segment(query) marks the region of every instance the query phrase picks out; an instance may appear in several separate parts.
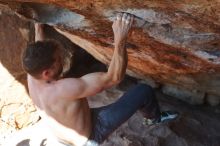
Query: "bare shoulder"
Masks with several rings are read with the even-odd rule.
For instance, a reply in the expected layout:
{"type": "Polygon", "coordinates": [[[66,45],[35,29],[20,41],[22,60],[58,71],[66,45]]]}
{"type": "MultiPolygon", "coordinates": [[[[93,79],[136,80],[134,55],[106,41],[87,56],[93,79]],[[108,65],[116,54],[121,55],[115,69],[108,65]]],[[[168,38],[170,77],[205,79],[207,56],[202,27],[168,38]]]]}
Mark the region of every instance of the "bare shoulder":
{"type": "Polygon", "coordinates": [[[95,73],[91,73],[83,76],[79,78],[65,78],[58,81],[56,81],[55,85],[56,91],[59,95],[65,98],[69,98],[72,99],[89,97],[95,95],[100,92],[107,88],[108,88],[115,84],[111,79],[109,79],[108,74],[103,72],[97,72],[95,73]]]}
{"type": "Polygon", "coordinates": [[[83,81],[79,78],[63,78],[65,79],[61,79],[55,82],[53,86],[54,89],[53,89],[56,94],[60,97],[62,97],[66,99],[74,99],[79,98],[80,94],[82,91],[83,85],[82,87],[83,81]]]}
{"type": "Polygon", "coordinates": [[[67,88],[71,87],[71,88],[75,87],[79,87],[80,84],[82,84],[82,80],[79,78],[65,78],[61,79],[57,81],[56,80],[55,86],[56,86],[60,88],[67,88]]]}

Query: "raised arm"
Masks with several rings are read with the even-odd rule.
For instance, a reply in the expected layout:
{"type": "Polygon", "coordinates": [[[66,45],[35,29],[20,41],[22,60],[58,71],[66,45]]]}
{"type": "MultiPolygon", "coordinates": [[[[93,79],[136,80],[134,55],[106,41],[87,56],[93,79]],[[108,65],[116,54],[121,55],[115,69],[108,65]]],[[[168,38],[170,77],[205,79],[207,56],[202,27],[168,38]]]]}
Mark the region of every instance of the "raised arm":
{"type": "Polygon", "coordinates": [[[126,46],[127,35],[128,35],[130,29],[133,22],[133,16],[126,13],[122,13],[124,14],[118,14],[117,18],[114,22],[112,26],[114,33],[114,39],[115,47],[112,59],[110,63],[110,65],[108,69],[107,75],[111,77],[114,82],[115,80],[114,84],[117,83],[119,83],[124,77],[126,71],[127,65],[127,51],[125,46],[126,46]]]}
{"type": "Polygon", "coordinates": [[[44,29],[43,31],[44,25],[45,24],[36,23],[34,24],[35,28],[35,42],[40,41],[41,41],[45,40],[44,29]]]}
{"type": "MultiPolygon", "coordinates": [[[[62,85],[63,89],[59,92],[63,92],[63,96],[69,97],[67,96],[78,98],[87,97],[98,93],[105,89],[113,86],[119,83],[123,78],[125,74],[127,65],[127,53],[125,45],[126,43],[127,36],[132,24],[133,20],[133,16],[125,13],[118,15],[112,26],[114,33],[114,37],[115,47],[111,62],[107,72],[100,72],[88,74],[77,79],[64,79],[60,81],[60,84],[64,84],[62,85]]],[[[62,31],[59,30],[57,31],[64,35],[71,40],[73,37],[72,35],[62,31]]]]}

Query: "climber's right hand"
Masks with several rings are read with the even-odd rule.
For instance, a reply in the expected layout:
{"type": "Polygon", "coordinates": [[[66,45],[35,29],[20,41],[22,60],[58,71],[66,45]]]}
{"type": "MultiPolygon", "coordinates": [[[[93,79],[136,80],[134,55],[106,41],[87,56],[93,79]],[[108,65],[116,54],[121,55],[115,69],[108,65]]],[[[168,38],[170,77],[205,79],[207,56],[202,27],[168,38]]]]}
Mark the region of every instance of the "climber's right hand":
{"type": "Polygon", "coordinates": [[[119,13],[118,15],[117,13],[117,17],[116,19],[113,23],[112,28],[113,28],[114,36],[115,45],[120,45],[125,43],[127,38],[127,36],[132,25],[134,17],[133,15],[126,13],[119,13]]]}

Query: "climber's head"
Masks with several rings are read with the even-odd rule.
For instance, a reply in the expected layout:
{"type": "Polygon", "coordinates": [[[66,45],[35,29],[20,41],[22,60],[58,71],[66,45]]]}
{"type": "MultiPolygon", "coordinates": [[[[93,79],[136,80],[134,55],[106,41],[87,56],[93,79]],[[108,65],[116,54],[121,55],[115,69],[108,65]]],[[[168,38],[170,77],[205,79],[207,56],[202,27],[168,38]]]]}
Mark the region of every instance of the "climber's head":
{"type": "Polygon", "coordinates": [[[48,40],[44,41],[39,41],[28,45],[23,54],[22,59],[22,64],[25,71],[29,74],[37,79],[41,79],[49,81],[52,80],[57,79],[60,75],[62,73],[63,67],[62,63],[61,46],[60,44],[52,40],[48,40]]]}

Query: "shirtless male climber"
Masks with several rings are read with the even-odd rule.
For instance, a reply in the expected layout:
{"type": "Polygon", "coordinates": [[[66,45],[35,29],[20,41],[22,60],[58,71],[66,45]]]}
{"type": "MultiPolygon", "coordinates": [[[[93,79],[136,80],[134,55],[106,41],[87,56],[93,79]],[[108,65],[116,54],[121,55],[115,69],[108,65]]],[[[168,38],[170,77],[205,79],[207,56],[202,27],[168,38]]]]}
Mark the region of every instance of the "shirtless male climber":
{"type": "MultiPolygon", "coordinates": [[[[124,77],[127,65],[126,39],[133,22],[133,16],[126,13],[119,13],[112,26],[114,34],[114,52],[107,72],[101,72],[91,73],[78,78],[59,78],[63,68],[63,63],[61,55],[61,47],[57,42],[50,40],[44,40],[42,24],[35,24],[36,37],[35,38],[36,42],[28,45],[23,54],[22,58],[23,68],[28,74],[28,83],[29,93],[41,116],[55,137],[56,137],[60,144],[66,145],[87,146],[96,146],[102,143],[112,132],[133,115],[136,111],[140,109],[147,120],[146,124],[154,124],[176,118],[177,114],[170,112],[160,112],[160,110],[152,88],[145,84],[138,84],[127,91],[119,100],[112,104],[97,108],[90,108],[86,97],[92,96],[106,89],[118,84],[124,77]]],[[[62,34],[71,40],[71,34],[58,30],[62,34]]]]}

